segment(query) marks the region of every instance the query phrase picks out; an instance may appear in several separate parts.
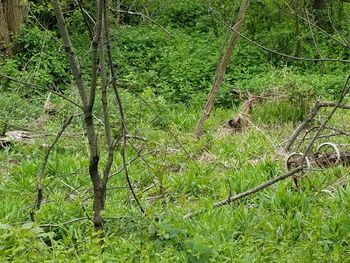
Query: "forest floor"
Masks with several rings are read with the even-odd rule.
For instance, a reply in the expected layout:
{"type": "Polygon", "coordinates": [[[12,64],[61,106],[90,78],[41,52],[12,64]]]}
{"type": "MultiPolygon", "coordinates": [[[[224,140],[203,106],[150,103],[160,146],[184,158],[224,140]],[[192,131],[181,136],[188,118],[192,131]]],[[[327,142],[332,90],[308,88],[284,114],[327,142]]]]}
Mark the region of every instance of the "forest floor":
{"type": "MultiPolygon", "coordinates": [[[[236,116],[241,111],[241,106],[217,107],[205,126],[205,132],[200,140],[195,140],[192,134],[202,106],[171,104],[147,90],[140,95],[148,104],[143,103],[138,97],[124,90],[123,96],[129,131],[128,160],[132,160],[128,167],[136,193],[146,211],[142,214],[126,188],[124,174],[119,170],[123,159],[118,152],[112,170],[115,174],[109,182],[106,205],[104,213],[106,231],[102,255],[99,236],[94,232],[90,217],[92,213],[91,184],[88,172],[88,151],[81,118],[74,119],[51,154],[44,176],[44,201],[42,207],[36,214],[35,224],[30,222],[30,215],[36,196],[36,177],[47,148],[52,142],[65,117],[78,110],[60,98],[50,97],[55,109],[55,115],[44,117],[43,106],[47,98],[41,97],[26,99],[12,93],[0,93],[3,121],[8,123],[7,130],[27,130],[33,140],[26,143],[14,143],[0,151],[0,261],[23,262],[54,261],[103,262],[253,262],[345,262],[350,258],[350,188],[348,184],[348,168],[340,166],[334,168],[308,172],[306,177],[300,178],[298,190],[290,178],[230,205],[213,209],[213,203],[249,189],[261,183],[284,173],[284,160],[286,156],[283,152],[285,142],[313,104],[311,99],[303,110],[298,101],[287,97],[273,95],[253,106],[248,129],[230,133],[221,126],[225,121],[236,116]],[[199,210],[203,212],[190,219],[183,218],[186,213],[199,210]]],[[[350,115],[342,110],[332,120],[333,124],[346,128],[350,115]]],[[[332,142],[348,142],[348,138],[332,137],[332,142]]],[[[118,118],[115,113],[111,118],[118,131],[118,118]]],[[[322,119],[322,114],[314,120],[315,127],[322,119]]],[[[102,128],[101,121],[97,116],[96,123],[102,128]]],[[[106,156],[101,155],[101,162],[106,162],[106,156]]],[[[100,136],[103,141],[102,130],[100,136]]]]}

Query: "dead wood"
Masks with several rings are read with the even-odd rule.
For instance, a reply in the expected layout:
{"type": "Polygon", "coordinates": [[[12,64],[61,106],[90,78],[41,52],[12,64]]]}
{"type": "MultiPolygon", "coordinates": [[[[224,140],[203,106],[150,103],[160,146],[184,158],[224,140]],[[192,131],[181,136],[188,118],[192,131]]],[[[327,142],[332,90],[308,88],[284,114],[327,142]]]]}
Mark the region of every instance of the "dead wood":
{"type": "MultiPolygon", "coordinates": [[[[227,205],[235,201],[237,201],[245,197],[258,192],[278,182],[294,175],[301,171],[304,168],[300,167],[299,167],[287,173],[267,181],[258,186],[244,192],[242,192],[234,196],[230,196],[230,197],[220,201],[214,203],[213,208],[221,207],[222,206],[227,205]]],[[[196,212],[191,212],[185,215],[184,217],[185,219],[189,219],[196,215],[200,214],[203,211],[198,211],[196,212]]]]}
{"type": "Polygon", "coordinates": [[[251,96],[244,102],[242,111],[234,118],[227,121],[223,124],[224,131],[225,129],[227,133],[229,133],[240,132],[245,130],[249,127],[251,123],[250,118],[250,114],[252,110],[253,102],[254,102],[256,98],[252,96],[251,96]]]}
{"type": "Polygon", "coordinates": [[[20,130],[17,130],[13,131],[9,131],[5,133],[5,136],[0,137],[0,149],[3,148],[7,147],[11,144],[16,142],[21,143],[32,143],[34,140],[32,135],[27,131],[20,130]]]}
{"type": "Polygon", "coordinates": [[[318,113],[321,108],[327,108],[346,109],[346,110],[350,109],[350,105],[342,104],[337,105],[337,103],[325,102],[321,102],[317,101],[315,105],[310,111],[308,115],[304,121],[300,123],[298,127],[296,128],[291,136],[288,140],[284,149],[287,153],[291,148],[295,141],[299,135],[315,117],[318,113]]]}
{"type": "Polygon", "coordinates": [[[209,116],[222,83],[223,82],[225,73],[234,49],[235,48],[239,38],[239,33],[243,25],[250,0],[242,0],[239,12],[235,23],[233,27],[235,30],[232,34],[230,38],[226,49],[217,67],[215,76],[215,80],[213,86],[209,95],[203,111],[195,129],[194,136],[195,138],[199,138],[201,136],[204,123],[209,116]]]}
{"type": "Polygon", "coordinates": [[[326,153],[328,154],[320,153],[316,153],[312,155],[312,157],[315,161],[317,165],[321,168],[328,168],[333,167],[336,165],[350,166],[350,151],[346,151],[344,152],[340,152],[340,159],[338,163],[338,155],[335,153],[326,153]]]}
{"type": "MultiPolygon", "coordinates": [[[[234,196],[229,195],[227,199],[214,203],[213,208],[215,208],[223,206],[239,200],[245,197],[258,192],[279,182],[287,178],[295,177],[298,172],[303,172],[305,168],[304,163],[308,161],[307,157],[316,141],[319,137],[322,132],[326,127],[328,122],[333,116],[338,108],[348,109],[347,105],[342,104],[344,99],[350,90],[350,75],[346,81],[337,103],[322,103],[323,107],[332,107],[331,111],[326,117],[321,126],[318,128],[316,133],[313,138],[307,146],[306,150],[301,154],[299,166],[292,170],[282,175],[275,178],[269,180],[257,186],[246,191],[240,193],[234,196]]],[[[191,212],[185,215],[184,218],[187,219],[199,214],[203,212],[203,210],[198,210],[200,211],[191,212]]],[[[336,157],[339,158],[339,156],[336,157]]]]}

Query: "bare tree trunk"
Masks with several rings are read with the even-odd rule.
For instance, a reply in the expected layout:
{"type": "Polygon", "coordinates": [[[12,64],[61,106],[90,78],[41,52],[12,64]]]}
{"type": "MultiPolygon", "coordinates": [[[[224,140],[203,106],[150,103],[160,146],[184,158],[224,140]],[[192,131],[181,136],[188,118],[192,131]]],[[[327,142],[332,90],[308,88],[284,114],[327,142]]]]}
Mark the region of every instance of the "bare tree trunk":
{"type": "Polygon", "coordinates": [[[97,187],[94,184],[94,196],[93,205],[94,215],[93,219],[94,225],[96,230],[101,230],[103,229],[104,221],[102,216],[101,213],[104,209],[106,192],[106,188],[105,186],[101,181],[97,187]]]}
{"type": "Polygon", "coordinates": [[[0,0],[0,40],[2,48],[8,53],[11,53],[11,45],[15,40],[20,30],[22,24],[26,15],[26,11],[25,6],[21,0],[0,0]]]}
{"type": "Polygon", "coordinates": [[[21,0],[5,0],[6,5],[5,6],[5,13],[9,31],[11,34],[11,38],[13,42],[16,36],[19,32],[25,16],[25,8],[21,0]]]}
{"type": "Polygon", "coordinates": [[[97,82],[98,48],[101,40],[102,24],[102,17],[105,1],[101,0],[98,1],[96,28],[91,51],[92,55],[92,63],[90,96],[88,98],[88,92],[83,79],[81,69],[70,38],[60,4],[58,0],[52,0],[54,11],[63,42],[64,46],[77,87],[83,106],[83,110],[85,125],[89,146],[90,157],[89,164],[89,172],[94,190],[94,198],[93,203],[94,217],[93,221],[96,229],[99,230],[103,228],[103,219],[101,215],[101,212],[104,208],[106,185],[102,182],[102,178],[100,177],[98,168],[99,162],[99,157],[97,139],[93,119],[93,107],[95,99],[97,82]]]}
{"type": "Polygon", "coordinates": [[[209,95],[199,122],[197,124],[194,135],[198,139],[201,135],[204,123],[209,116],[215,101],[215,99],[221,86],[230,58],[237,43],[239,36],[236,32],[240,32],[243,25],[247,9],[249,5],[249,0],[242,0],[239,12],[234,27],[235,30],[232,34],[229,41],[226,51],[221,59],[221,60],[217,67],[215,79],[212,89],[209,95]]]}
{"type": "Polygon", "coordinates": [[[0,43],[1,47],[5,49],[5,50],[9,47],[10,43],[10,36],[9,34],[7,20],[5,16],[5,5],[4,1],[6,0],[0,0],[0,43]]]}

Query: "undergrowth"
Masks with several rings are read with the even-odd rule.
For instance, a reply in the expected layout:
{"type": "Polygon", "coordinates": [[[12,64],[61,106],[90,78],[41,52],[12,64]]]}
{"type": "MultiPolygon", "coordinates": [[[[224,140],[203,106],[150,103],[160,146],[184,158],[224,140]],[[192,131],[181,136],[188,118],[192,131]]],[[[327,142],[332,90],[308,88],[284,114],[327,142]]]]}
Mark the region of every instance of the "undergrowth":
{"type": "MultiPolygon", "coordinates": [[[[195,141],[192,136],[194,125],[199,116],[199,107],[176,104],[171,105],[160,97],[146,91],[136,96],[124,90],[123,98],[126,110],[129,133],[135,137],[131,142],[145,156],[129,165],[129,169],[136,192],[147,212],[143,216],[127,192],[123,174],[117,174],[111,179],[104,216],[106,220],[106,232],[102,255],[100,248],[100,240],[86,214],[91,215],[91,188],[87,168],[87,146],[82,130],[82,122],[76,119],[68,129],[50,157],[44,180],[44,205],[37,214],[35,223],[30,223],[29,214],[35,199],[36,175],[43,157],[45,146],[51,142],[65,115],[74,108],[61,99],[53,97],[52,101],[58,109],[57,114],[47,121],[43,129],[38,130],[33,123],[42,113],[41,106],[47,98],[36,98],[36,104],[21,103],[16,107],[8,102],[1,111],[15,117],[9,120],[9,127],[15,130],[16,125],[29,130],[37,136],[33,144],[14,144],[0,152],[1,167],[0,242],[1,260],[19,262],[51,261],[142,262],[230,262],[234,260],[240,262],[280,261],[295,262],[346,261],[349,256],[349,226],[350,218],[347,211],[350,204],[349,187],[335,186],[332,193],[322,191],[341,178],[346,180],[347,168],[339,167],[309,174],[307,179],[301,179],[301,189],[296,191],[291,180],[287,180],[229,206],[211,209],[214,202],[248,189],[283,172],[283,155],[279,154],[285,140],[293,130],[293,125],[300,121],[300,112],[293,110],[297,102],[280,98],[280,103],[263,102],[255,104],[251,118],[253,125],[249,130],[234,134],[221,134],[218,130],[224,121],[236,115],[240,110],[240,106],[234,106],[230,109],[217,107],[205,127],[206,132],[200,141],[195,141]],[[195,210],[204,210],[201,214],[192,219],[183,219],[184,214],[195,210]],[[139,96],[152,105],[152,109],[140,100],[139,96]],[[66,224],[70,219],[82,219],[75,222],[66,224]]],[[[121,155],[117,153],[113,171],[117,171],[121,164],[121,155]]],[[[132,159],[138,153],[129,145],[127,158],[132,159]]],[[[7,93],[5,97],[16,104],[17,97],[7,93]]],[[[102,162],[106,162],[106,156],[101,156],[102,162]]],[[[347,118],[347,114],[335,118],[347,118]]]]}

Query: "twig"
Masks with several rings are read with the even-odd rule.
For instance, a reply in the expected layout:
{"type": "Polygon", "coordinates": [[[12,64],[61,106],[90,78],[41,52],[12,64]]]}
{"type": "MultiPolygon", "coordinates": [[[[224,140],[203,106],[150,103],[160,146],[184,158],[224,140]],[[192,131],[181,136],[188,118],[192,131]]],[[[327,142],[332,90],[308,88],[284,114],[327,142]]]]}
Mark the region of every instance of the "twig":
{"type": "MultiPolygon", "coordinates": [[[[37,175],[37,198],[35,204],[35,210],[39,210],[40,209],[43,197],[43,187],[42,182],[43,176],[49,157],[50,154],[53,148],[60,138],[65,130],[71,122],[74,116],[75,115],[70,115],[64,122],[62,126],[58,132],[54,140],[47,150],[37,175]]],[[[33,220],[33,214],[31,217],[32,217],[33,220]]],[[[33,213],[35,213],[34,210],[33,213]]]]}
{"type": "Polygon", "coordinates": [[[38,87],[43,89],[47,89],[48,90],[54,94],[66,100],[75,106],[80,107],[78,108],[83,109],[83,107],[67,97],[60,93],[56,91],[51,87],[44,86],[37,84],[24,81],[19,80],[7,75],[0,73],[0,76],[9,80],[20,84],[34,87],[38,87]]]}
{"type": "Polygon", "coordinates": [[[145,99],[134,90],[131,86],[127,86],[126,88],[131,92],[142,102],[155,114],[157,115],[158,121],[159,119],[163,125],[164,123],[164,127],[169,134],[175,141],[180,147],[181,149],[196,167],[200,174],[204,176],[204,173],[196,161],[190,153],[186,148],[180,141],[179,139],[172,130],[166,124],[163,117],[161,116],[160,112],[157,108],[153,106],[145,99]]]}
{"type": "Polygon", "coordinates": [[[328,13],[327,11],[328,19],[333,29],[342,39],[345,44],[346,42],[347,47],[350,48],[349,43],[350,45],[350,42],[348,38],[347,38],[345,34],[341,34],[337,28],[335,26],[331,17],[331,10],[330,10],[332,5],[329,5],[328,8],[328,13]]]}
{"type": "Polygon", "coordinates": [[[173,37],[173,35],[157,22],[155,20],[148,16],[142,13],[129,11],[130,10],[125,11],[125,10],[118,9],[117,12],[121,13],[125,13],[133,15],[140,16],[145,19],[150,21],[156,25],[168,35],[168,36],[173,37]]]}
{"type": "MultiPolygon", "coordinates": [[[[88,30],[90,38],[93,39],[93,30],[88,20],[89,16],[90,18],[92,17],[87,15],[89,15],[83,7],[82,2],[81,0],[76,0],[77,4],[78,3],[80,11],[83,16],[85,24],[88,30]]],[[[94,22],[93,19],[92,21],[94,22]]]]}
{"type": "MultiPolygon", "coordinates": [[[[132,185],[129,175],[127,165],[126,149],[127,139],[127,132],[125,120],[123,107],[117,86],[115,77],[116,75],[114,69],[112,54],[112,49],[110,41],[107,41],[107,53],[110,70],[112,87],[114,92],[115,98],[115,102],[117,106],[122,127],[122,150],[123,168],[125,175],[127,183],[134,198],[142,213],[145,213],[145,211],[137,197],[132,185]]],[[[105,30],[104,34],[106,39],[109,40],[110,36],[108,18],[105,21],[105,30]]],[[[107,8],[104,9],[105,17],[108,17],[107,8]]],[[[106,176],[107,180],[108,180],[108,175],[106,176]]]]}
{"type": "Polygon", "coordinates": [[[302,20],[306,22],[310,22],[310,24],[321,32],[325,35],[333,40],[339,44],[344,47],[349,48],[349,47],[347,44],[340,41],[323,29],[317,25],[313,23],[312,23],[302,16],[301,16],[293,11],[293,10],[287,2],[285,0],[285,3],[288,7],[290,11],[291,12],[289,12],[283,8],[278,4],[276,0],[273,0],[274,4],[283,12],[289,15],[297,16],[298,17],[302,20]]]}
{"type": "MultiPolygon", "coordinates": [[[[124,165],[121,165],[117,170],[117,171],[109,175],[109,179],[110,178],[122,172],[123,170],[124,172],[124,165]]],[[[138,155],[128,161],[127,162],[126,164],[127,166],[131,164],[135,161],[140,157],[140,153],[138,153],[138,155]]]]}
{"type": "Polygon", "coordinates": [[[316,39],[312,28],[311,22],[310,22],[308,9],[306,7],[306,15],[309,27],[310,33],[312,37],[314,44],[320,58],[322,58],[322,55],[320,50],[316,39]]]}

